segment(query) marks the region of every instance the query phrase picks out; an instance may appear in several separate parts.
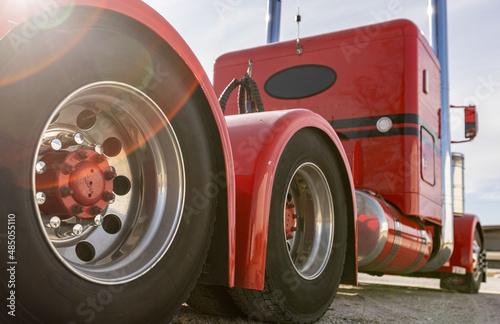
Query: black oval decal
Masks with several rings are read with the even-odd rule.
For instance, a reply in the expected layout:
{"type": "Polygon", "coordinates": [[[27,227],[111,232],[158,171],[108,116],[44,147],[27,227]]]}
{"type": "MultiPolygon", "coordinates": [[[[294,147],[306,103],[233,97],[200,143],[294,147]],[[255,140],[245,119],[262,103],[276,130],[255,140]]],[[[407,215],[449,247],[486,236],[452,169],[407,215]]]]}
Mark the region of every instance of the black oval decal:
{"type": "Polygon", "coordinates": [[[327,66],[319,65],[299,65],[279,71],[271,76],[266,82],[264,87],[267,94],[278,99],[300,99],[310,97],[318,94],[330,88],[336,82],[337,74],[334,70],[327,66]]]}

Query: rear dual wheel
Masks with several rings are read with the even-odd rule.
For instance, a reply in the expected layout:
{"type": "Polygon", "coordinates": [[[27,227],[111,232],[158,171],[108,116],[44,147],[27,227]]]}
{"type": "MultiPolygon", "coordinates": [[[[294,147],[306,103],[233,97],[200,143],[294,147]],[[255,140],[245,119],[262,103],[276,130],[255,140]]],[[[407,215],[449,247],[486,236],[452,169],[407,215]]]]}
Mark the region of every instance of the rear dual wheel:
{"type": "Polygon", "coordinates": [[[324,315],[335,297],[340,281],[346,254],[347,224],[346,191],[342,183],[341,160],[318,132],[311,129],[303,129],[295,134],[288,143],[279,161],[273,186],[269,224],[266,264],[266,273],[264,291],[257,291],[237,288],[230,291],[232,298],[239,308],[251,318],[258,321],[307,323],[315,321],[324,315]]]}
{"type": "MultiPolygon", "coordinates": [[[[15,294],[16,319],[21,323],[89,322],[102,323],[166,323],[185,301],[201,270],[213,229],[215,204],[208,200],[204,207],[194,210],[196,192],[202,192],[215,171],[215,163],[205,114],[206,102],[195,95],[191,73],[178,56],[144,27],[115,14],[87,9],[73,11],[70,19],[54,29],[42,30],[17,52],[13,52],[8,42],[2,42],[1,97],[2,112],[0,144],[2,149],[0,182],[2,216],[0,233],[5,234],[8,226],[15,224],[15,253],[7,254],[7,240],[1,242],[1,259],[15,261],[15,282],[3,272],[1,276],[2,285],[13,290],[1,289],[4,300],[15,294]],[[93,27],[81,30],[89,20],[93,27]]],[[[11,317],[1,311],[2,322],[8,322],[11,317]]]]}

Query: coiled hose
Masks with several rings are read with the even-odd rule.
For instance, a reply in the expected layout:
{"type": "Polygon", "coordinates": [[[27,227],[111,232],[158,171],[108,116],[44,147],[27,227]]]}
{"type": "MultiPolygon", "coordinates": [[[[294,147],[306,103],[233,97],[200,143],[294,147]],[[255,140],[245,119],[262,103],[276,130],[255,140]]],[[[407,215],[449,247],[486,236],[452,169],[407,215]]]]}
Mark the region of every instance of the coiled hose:
{"type": "Polygon", "coordinates": [[[228,85],[220,96],[219,101],[223,113],[225,113],[225,109],[230,96],[236,87],[239,87],[238,94],[238,100],[239,114],[244,114],[248,112],[264,112],[264,105],[256,81],[247,73],[245,73],[244,77],[239,80],[234,78],[228,85]],[[250,105],[247,108],[247,102],[250,105]]]}

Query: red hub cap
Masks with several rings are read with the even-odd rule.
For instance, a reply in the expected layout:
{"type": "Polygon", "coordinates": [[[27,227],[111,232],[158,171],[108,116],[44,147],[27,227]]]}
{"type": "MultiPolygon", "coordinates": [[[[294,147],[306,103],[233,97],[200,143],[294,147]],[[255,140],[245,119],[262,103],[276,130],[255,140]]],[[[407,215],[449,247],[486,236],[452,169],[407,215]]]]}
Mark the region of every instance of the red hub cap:
{"type": "Polygon", "coordinates": [[[287,239],[292,239],[293,237],[294,232],[297,231],[296,223],[296,219],[299,217],[293,212],[295,212],[294,208],[296,207],[293,204],[288,201],[287,201],[285,209],[285,230],[287,239]]]}
{"type": "Polygon", "coordinates": [[[37,190],[45,193],[46,197],[46,202],[39,207],[45,214],[66,217],[76,216],[80,218],[92,218],[101,213],[107,206],[110,200],[114,199],[113,188],[113,179],[117,176],[110,168],[105,156],[98,153],[92,150],[78,150],[74,152],[57,152],[51,153],[43,157],[42,161],[47,165],[47,172],[36,176],[37,190]]]}

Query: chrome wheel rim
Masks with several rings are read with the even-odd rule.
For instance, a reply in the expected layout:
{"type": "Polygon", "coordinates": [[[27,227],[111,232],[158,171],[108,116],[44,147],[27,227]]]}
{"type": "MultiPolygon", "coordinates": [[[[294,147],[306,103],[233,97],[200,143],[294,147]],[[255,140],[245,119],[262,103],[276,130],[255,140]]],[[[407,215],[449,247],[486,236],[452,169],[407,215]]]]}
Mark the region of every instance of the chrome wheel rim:
{"type": "Polygon", "coordinates": [[[298,167],[294,173],[288,186],[286,201],[284,207],[284,234],[290,260],[298,274],[305,279],[312,280],[321,275],[325,268],[331,255],[334,236],[334,214],[333,199],[327,179],[319,167],[312,163],[304,163],[298,167]]]}
{"type": "Polygon", "coordinates": [[[161,259],[171,245],[181,221],[185,189],[184,165],[180,147],[175,133],[166,116],[153,100],[141,91],[126,84],[115,82],[97,82],[85,86],[75,91],[59,104],[41,135],[33,169],[34,197],[41,228],[53,252],[66,267],[84,279],[101,284],[119,284],[131,281],[145,274],[161,259]]]}
{"type": "Polygon", "coordinates": [[[482,266],[483,261],[481,258],[481,246],[477,239],[474,239],[473,246],[473,252],[472,257],[473,261],[473,265],[474,273],[473,271],[474,280],[477,281],[481,275],[482,271],[481,264],[482,266]]]}

